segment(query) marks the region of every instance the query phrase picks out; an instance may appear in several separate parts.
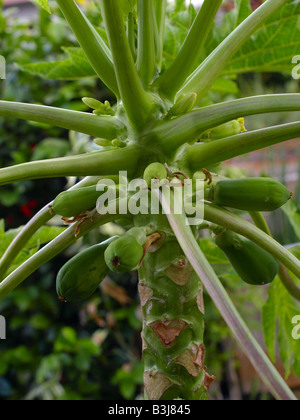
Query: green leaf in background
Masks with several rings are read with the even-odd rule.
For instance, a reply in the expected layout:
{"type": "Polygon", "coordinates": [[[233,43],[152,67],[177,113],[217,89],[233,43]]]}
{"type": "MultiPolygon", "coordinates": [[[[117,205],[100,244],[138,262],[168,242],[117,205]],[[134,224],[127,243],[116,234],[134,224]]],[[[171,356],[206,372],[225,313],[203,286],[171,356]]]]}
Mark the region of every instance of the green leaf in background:
{"type": "MultiPolygon", "coordinates": [[[[299,54],[300,46],[300,29],[299,25],[300,5],[300,1],[291,0],[268,20],[262,28],[250,38],[233,58],[230,62],[224,73],[228,75],[249,72],[282,72],[291,73],[293,67],[292,58],[299,54]]],[[[249,1],[245,0],[237,0],[236,7],[231,13],[232,25],[231,31],[235,28],[237,24],[249,14],[249,1]]]]}
{"type": "Polygon", "coordinates": [[[294,201],[290,200],[286,205],[282,207],[283,212],[287,215],[288,219],[294,230],[294,231],[300,241],[300,211],[297,206],[297,205],[294,201]]]}
{"type": "MultiPolygon", "coordinates": [[[[43,226],[34,234],[26,245],[26,246],[16,258],[13,264],[10,268],[8,274],[14,270],[22,264],[29,258],[37,252],[40,246],[46,244],[52,240],[66,229],[62,227],[48,226],[43,226]]],[[[0,259],[10,244],[20,231],[23,228],[21,227],[17,229],[12,229],[6,232],[2,229],[0,229],[0,259]]]]}
{"type": "Polygon", "coordinates": [[[50,6],[49,5],[48,0],[31,0],[34,4],[38,4],[40,6],[50,14],[51,14],[50,6]]]}
{"type": "Polygon", "coordinates": [[[56,80],[75,80],[88,77],[97,77],[95,72],[89,63],[84,53],[80,48],[74,47],[69,47],[67,48],[62,48],[64,52],[68,54],[68,58],[62,61],[46,62],[32,63],[19,66],[20,69],[33,75],[38,76],[45,79],[56,80]]]}
{"type": "Polygon", "coordinates": [[[276,279],[268,291],[268,299],[263,309],[263,324],[266,347],[273,362],[276,362],[276,343],[278,339],[279,354],[280,358],[284,365],[287,377],[293,372],[295,375],[300,376],[300,340],[295,340],[292,336],[294,325],[292,321],[294,317],[300,314],[300,305],[294,301],[279,279],[276,279]]]}

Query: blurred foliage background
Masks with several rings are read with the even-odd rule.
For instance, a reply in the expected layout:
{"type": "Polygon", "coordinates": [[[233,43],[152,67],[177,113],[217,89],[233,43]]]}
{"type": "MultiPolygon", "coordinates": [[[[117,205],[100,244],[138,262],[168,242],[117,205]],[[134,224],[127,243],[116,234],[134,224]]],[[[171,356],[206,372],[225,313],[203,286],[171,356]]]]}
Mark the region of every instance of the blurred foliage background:
{"type": "MultiPolygon", "coordinates": [[[[63,305],[58,302],[55,290],[55,277],[60,267],[80,249],[99,242],[120,231],[120,226],[110,224],[89,235],[59,257],[44,266],[9,297],[0,303],[0,311],[9,321],[7,328],[7,341],[0,341],[0,400],[96,400],[142,398],[141,327],[142,323],[137,292],[137,274],[111,276],[103,282],[99,291],[86,303],[75,305],[63,305]]],[[[48,63],[66,59],[66,52],[61,47],[77,47],[76,40],[62,17],[54,8],[55,13],[51,16],[41,9],[35,9],[35,19],[25,20],[12,7],[0,11],[0,51],[7,61],[7,79],[0,82],[0,99],[5,100],[31,102],[71,109],[88,110],[79,98],[86,97],[110,99],[109,91],[93,77],[66,80],[49,77],[49,66],[34,66],[41,61],[48,63]]],[[[212,388],[212,399],[250,399],[269,398],[256,380],[250,367],[245,376],[240,370],[242,359],[229,331],[207,295],[206,297],[206,328],[207,366],[218,379],[212,388]]],[[[43,125],[0,118],[0,163],[1,167],[28,161],[82,153],[95,147],[88,137],[43,125]]],[[[25,182],[0,189],[0,206],[2,223],[0,227],[0,255],[4,252],[7,241],[6,228],[13,239],[19,226],[25,224],[34,213],[76,180],[55,179],[25,182]]],[[[230,267],[221,251],[217,251],[211,240],[203,237],[201,245],[249,325],[261,340],[262,332],[260,313],[266,299],[266,290],[245,286],[230,267]]],[[[206,103],[255,94],[298,91],[298,84],[289,77],[278,73],[258,75],[248,74],[224,82],[221,89],[216,86],[211,95],[206,98],[206,103]]],[[[177,8],[172,14],[175,24],[167,27],[166,36],[167,53],[164,65],[176,54],[196,12],[193,7],[187,8],[178,0],[177,8]]],[[[280,241],[285,244],[300,241],[298,220],[300,195],[296,180],[292,179],[294,189],[298,192],[293,206],[284,212],[297,221],[292,224],[282,211],[277,212],[270,220],[280,241]]],[[[262,157],[270,163],[278,150],[273,148],[250,157],[232,162],[220,169],[228,176],[265,173],[264,165],[258,164],[262,157]]],[[[293,114],[285,114],[280,121],[264,116],[246,119],[250,129],[293,120],[293,114]]],[[[285,164],[279,166],[275,163],[266,171],[286,182],[289,169],[285,164]]],[[[96,25],[101,21],[98,8],[85,1],[87,15],[96,25]]],[[[42,244],[37,240],[31,243],[26,251],[29,255],[42,244]]],[[[283,145],[280,149],[282,163],[286,161],[286,149],[283,145]]],[[[45,234],[48,241],[56,228],[50,226],[45,234]]]]}

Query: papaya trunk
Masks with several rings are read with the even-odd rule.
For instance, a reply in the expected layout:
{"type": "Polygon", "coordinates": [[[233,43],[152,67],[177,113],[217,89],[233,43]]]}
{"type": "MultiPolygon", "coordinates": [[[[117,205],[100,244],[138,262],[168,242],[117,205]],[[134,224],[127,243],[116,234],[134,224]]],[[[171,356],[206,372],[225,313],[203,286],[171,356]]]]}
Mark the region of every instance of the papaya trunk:
{"type": "Polygon", "coordinates": [[[203,289],[200,281],[185,257],[175,237],[171,235],[157,251],[148,253],[139,274],[139,291],[143,315],[143,330],[142,334],[143,346],[145,399],[154,400],[171,400],[175,399],[194,400],[207,400],[207,389],[214,378],[207,374],[205,366],[205,347],[203,342],[204,328],[204,314],[203,289]]]}

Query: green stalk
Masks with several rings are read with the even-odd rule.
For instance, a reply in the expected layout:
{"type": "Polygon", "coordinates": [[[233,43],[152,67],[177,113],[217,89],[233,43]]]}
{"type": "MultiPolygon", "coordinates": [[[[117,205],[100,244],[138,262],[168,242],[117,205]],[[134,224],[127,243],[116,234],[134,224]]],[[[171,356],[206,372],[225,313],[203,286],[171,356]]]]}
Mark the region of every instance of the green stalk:
{"type": "MultiPolygon", "coordinates": [[[[207,391],[211,377],[206,373],[204,361],[205,355],[205,348],[203,340],[204,330],[204,316],[203,289],[200,281],[185,257],[174,235],[169,234],[162,247],[155,252],[148,253],[139,272],[139,291],[143,315],[143,348],[145,399],[152,400],[171,400],[175,399],[192,400],[207,400],[207,391]]],[[[171,229],[166,226],[167,233],[171,229]]]]}
{"type": "Polygon", "coordinates": [[[155,41],[155,34],[156,20],[154,6],[154,0],[138,0],[138,40],[137,69],[139,75],[145,87],[147,88],[151,82],[154,76],[156,60],[155,41]]]}
{"type": "Polygon", "coordinates": [[[135,21],[133,13],[129,13],[127,20],[127,36],[131,52],[134,60],[136,60],[137,55],[136,46],[135,26],[135,21]]]}
{"type": "Polygon", "coordinates": [[[119,171],[128,171],[128,175],[132,175],[137,167],[140,163],[141,154],[142,150],[136,146],[129,146],[125,148],[107,151],[94,152],[82,155],[70,156],[62,158],[52,159],[30,162],[6,168],[0,169],[0,185],[4,185],[17,182],[33,179],[38,179],[60,177],[74,176],[79,177],[83,176],[104,175],[109,174],[114,175],[119,173],[119,171]]]}
{"type": "MultiPolygon", "coordinates": [[[[52,219],[53,216],[50,211],[50,207],[53,202],[50,202],[35,215],[23,228],[14,239],[8,247],[2,257],[0,261],[0,281],[4,278],[9,268],[30,239],[37,231],[40,228],[52,219]]],[[[93,185],[101,178],[97,177],[87,177],[70,189],[71,190],[86,186],[93,185]]]]}
{"type": "MultiPolygon", "coordinates": [[[[158,78],[155,84],[158,88],[160,92],[171,100],[173,100],[177,92],[184,83],[189,75],[193,72],[201,54],[217,13],[222,2],[222,0],[205,0],[190,30],[188,35],[172,65],[158,78]]],[[[189,91],[190,94],[193,91],[189,91]]]]}
{"type": "Polygon", "coordinates": [[[237,135],[205,144],[200,144],[187,147],[183,152],[185,157],[182,157],[180,151],[177,159],[179,160],[184,159],[186,166],[192,171],[201,170],[202,167],[206,168],[229,159],[267,147],[289,140],[299,137],[300,127],[300,122],[296,122],[294,123],[286,124],[245,133],[237,135]]]}
{"type": "Polygon", "coordinates": [[[173,153],[178,147],[187,142],[191,142],[204,132],[236,118],[273,112],[300,111],[300,94],[282,94],[280,95],[271,95],[257,96],[230,101],[206,107],[191,112],[175,119],[158,123],[146,134],[145,142],[153,143],[154,138],[166,153],[173,153]]]}
{"type": "Polygon", "coordinates": [[[93,217],[93,220],[86,221],[81,227],[79,236],[75,236],[76,225],[70,227],[47,245],[36,253],[0,283],[0,300],[4,298],[8,295],[40,267],[48,262],[89,232],[99,226],[112,221],[118,218],[118,215],[111,215],[101,216],[98,214],[93,217]]]}
{"type": "Polygon", "coordinates": [[[83,133],[91,136],[104,138],[110,140],[114,139],[125,132],[125,127],[121,121],[118,118],[110,116],[98,116],[88,113],[81,112],[57,108],[39,105],[35,105],[23,103],[0,101],[0,116],[4,117],[21,119],[46,124],[71,130],[83,133]]]}
{"type": "Polygon", "coordinates": [[[109,40],[117,79],[119,89],[122,101],[128,117],[135,128],[142,128],[145,122],[149,117],[153,104],[144,90],[135,67],[129,44],[126,35],[123,19],[123,14],[121,9],[121,5],[118,1],[106,0],[101,0],[102,11],[109,40]]]}
{"type": "Polygon", "coordinates": [[[263,24],[268,19],[277,11],[286,4],[289,0],[267,0],[246,19],[226,38],[194,72],[183,87],[178,93],[178,95],[186,94],[194,92],[198,95],[199,99],[205,95],[222,72],[227,65],[229,61],[234,55],[243,45],[263,24]]]}
{"type": "Polygon", "coordinates": [[[233,231],[251,240],[256,243],[275,257],[286,267],[300,279],[300,261],[292,254],[274,239],[251,223],[239,216],[227,210],[211,204],[205,204],[205,220],[216,224],[233,231]]]}
{"type": "MultiPolygon", "coordinates": [[[[262,381],[275,398],[279,400],[296,400],[295,396],[272,364],[262,348],[254,337],[236,309],[222,284],[207,260],[200,248],[184,215],[175,215],[171,205],[171,211],[168,217],[171,226],[183,251],[203,283],[207,291],[238,342],[253,365],[262,381]]],[[[167,210],[170,204],[163,195],[161,198],[163,208],[167,210]]]]}
{"type": "MultiPolygon", "coordinates": [[[[281,281],[288,291],[296,300],[300,301],[300,290],[296,285],[283,264],[280,264],[278,275],[281,281]]],[[[271,232],[267,223],[262,213],[256,212],[251,212],[249,213],[252,219],[256,226],[270,236],[272,236],[271,232]]]]}
{"type": "Polygon", "coordinates": [[[159,69],[161,67],[163,55],[164,39],[165,28],[166,14],[167,0],[154,0],[155,6],[155,11],[157,27],[156,49],[156,63],[159,69]]]}
{"type": "Polygon", "coordinates": [[[111,54],[109,49],[99,34],[73,0],[56,0],[61,10],[73,31],[80,45],[99,78],[109,87],[116,96],[119,96],[118,86],[112,60],[111,54]]]}

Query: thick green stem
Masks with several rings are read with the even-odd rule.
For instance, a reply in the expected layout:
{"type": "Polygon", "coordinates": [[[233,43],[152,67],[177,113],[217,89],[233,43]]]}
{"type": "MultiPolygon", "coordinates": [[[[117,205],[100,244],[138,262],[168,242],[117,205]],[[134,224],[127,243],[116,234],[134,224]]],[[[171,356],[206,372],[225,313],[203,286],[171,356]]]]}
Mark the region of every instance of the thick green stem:
{"type": "Polygon", "coordinates": [[[262,26],[264,22],[274,14],[278,10],[286,4],[289,0],[267,0],[254,12],[237,27],[210,55],[195,71],[190,77],[187,82],[179,92],[178,95],[194,92],[201,98],[205,95],[222,72],[230,60],[234,55],[250,37],[255,32],[262,26]]]}
{"type": "Polygon", "coordinates": [[[289,140],[299,137],[300,127],[300,122],[292,123],[268,128],[237,135],[205,144],[200,144],[188,147],[183,151],[183,155],[179,152],[177,159],[185,162],[185,165],[192,171],[201,170],[201,168],[206,168],[229,159],[245,154],[289,140]]]}
{"type": "Polygon", "coordinates": [[[270,95],[258,96],[235,100],[206,107],[194,111],[170,121],[157,123],[146,135],[145,141],[152,142],[154,138],[161,148],[167,153],[172,153],[183,144],[195,140],[204,132],[236,118],[273,112],[300,111],[300,94],[283,94],[279,95],[270,95]]]}
{"type": "MultiPolygon", "coordinates": [[[[286,288],[289,292],[296,300],[300,301],[300,290],[296,285],[283,264],[280,264],[279,272],[278,274],[281,281],[286,288]]],[[[250,215],[252,219],[256,226],[267,234],[271,236],[272,236],[271,232],[267,223],[262,213],[256,212],[250,212],[250,215]]]]}
{"type": "Polygon", "coordinates": [[[119,89],[122,101],[128,117],[133,126],[137,128],[142,128],[150,114],[153,104],[150,98],[144,90],[140,79],[136,70],[135,66],[126,34],[123,19],[123,14],[121,9],[121,5],[118,1],[106,0],[101,0],[102,11],[109,40],[119,89]]]}
{"type": "MultiPolygon", "coordinates": [[[[50,211],[50,207],[52,203],[51,201],[35,215],[24,227],[14,239],[6,250],[2,257],[0,261],[0,281],[4,278],[10,266],[11,266],[18,255],[25,246],[30,239],[37,231],[40,228],[48,222],[53,216],[50,211]]],[[[87,177],[70,189],[71,190],[86,186],[92,185],[96,184],[100,177],[87,177]]]]}
{"type": "Polygon", "coordinates": [[[225,209],[216,206],[212,204],[205,204],[205,220],[216,224],[240,234],[256,243],[275,257],[285,266],[300,279],[300,262],[297,258],[270,236],[243,218],[225,209]]]}
{"type": "Polygon", "coordinates": [[[139,291],[143,314],[143,357],[145,368],[144,378],[145,390],[145,398],[152,400],[170,400],[174,399],[195,400],[207,400],[207,390],[213,378],[206,373],[205,362],[205,347],[203,342],[204,328],[204,314],[203,289],[200,282],[173,235],[169,235],[162,246],[155,252],[147,254],[139,274],[139,291]]]}
{"type": "Polygon", "coordinates": [[[118,218],[118,215],[113,215],[101,216],[98,214],[94,216],[93,220],[86,221],[81,227],[79,236],[75,236],[76,225],[70,227],[64,232],[31,257],[5,279],[0,284],[0,300],[8,295],[40,267],[49,261],[92,230],[99,226],[112,221],[118,218]]]}
{"type": "Polygon", "coordinates": [[[222,0],[205,0],[190,30],[190,31],[177,56],[170,67],[162,75],[155,83],[161,93],[162,93],[172,100],[180,88],[195,68],[201,54],[217,13],[222,2],[222,0]]]}
{"type": "Polygon", "coordinates": [[[73,0],[56,0],[59,6],[66,19],[70,25],[78,41],[95,71],[99,77],[114,93],[117,97],[119,95],[117,82],[110,51],[101,37],[80,9],[73,0]]]}
{"type": "Polygon", "coordinates": [[[154,6],[154,0],[138,0],[138,43],[137,66],[138,73],[145,87],[147,88],[151,82],[154,76],[156,60],[155,41],[155,36],[156,20],[154,6]]]}
{"type": "Polygon", "coordinates": [[[84,155],[79,155],[41,161],[36,161],[0,169],[0,185],[4,185],[25,180],[73,176],[93,176],[110,174],[113,175],[117,174],[121,171],[128,171],[128,175],[132,175],[140,162],[142,151],[138,146],[128,146],[128,147],[109,151],[88,153],[84,155]]]}
{"type": "Polygon", "coordinates": [[[106,138],[104,139],[112,140],[126,132],[125,126],[123,124],[118,118],[110,116],[97,116],[92,114],[81,112],[57,108],[39,105],[35,105],[24,103],[9,102],[5,101],[0,101],[0,116],[4,117],[20,119],[46,124],[79,132],[95,137],[106,138]]]}

